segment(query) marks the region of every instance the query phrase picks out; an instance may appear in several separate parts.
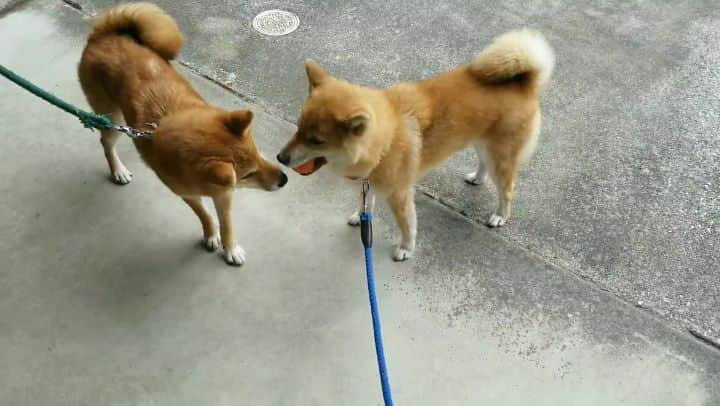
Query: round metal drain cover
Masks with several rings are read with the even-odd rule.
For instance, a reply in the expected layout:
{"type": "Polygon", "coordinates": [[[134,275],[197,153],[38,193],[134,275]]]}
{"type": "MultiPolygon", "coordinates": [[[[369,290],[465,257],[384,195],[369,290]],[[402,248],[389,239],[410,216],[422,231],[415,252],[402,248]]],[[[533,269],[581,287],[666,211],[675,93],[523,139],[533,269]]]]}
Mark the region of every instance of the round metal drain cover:
{"type": "Polygon", "coordinates": [[[253,28],[257,31],[263,34],[273,36],[279,36],[286,35],[296,30],[299,25],[299,20],[298,16],[288,11],[274,9],[262,12],[253,18],[253,28]]]}

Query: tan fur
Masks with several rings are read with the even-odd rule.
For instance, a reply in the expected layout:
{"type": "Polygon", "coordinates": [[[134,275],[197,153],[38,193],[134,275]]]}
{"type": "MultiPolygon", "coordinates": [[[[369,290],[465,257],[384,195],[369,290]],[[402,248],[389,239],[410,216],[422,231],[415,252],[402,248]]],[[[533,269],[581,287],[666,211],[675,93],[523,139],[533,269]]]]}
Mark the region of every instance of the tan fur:
{"type": "MultiPolygon", "coordinates": [[[[130,127],[149,130],[151,123],[158,125],[152,139],[138,139],[133,142],[143,159],[172,191],[183,198],[200,219],[208,249],[217,248],[216,226],[202,204],[201,197],[208,196],[214,200],[220,222],[220,233],[228,262],[239,266],[244,260],[241,249],[236,243],[232,233],[231,210],[232,193],[235,187],[256,187],[272,191],[284,185],[288,178],[277,167],[261,156],[251,135],[252,112],[247,110],[227,111],[209,106],[167,60],[178,55],[183,38],[174,21],[156,6],[145,3],[122,5],[111,9],[99,17],[90,35],[79,66],[79,78],[89,103],[95,112],[110,115],[115,123],[123,118],[130,127]]],[[[126,184],[132,176],[119,159],[114,146],[120,135],[113,130],[103,130],[101,140],[112,176],[117,183],[126,184]]]]}
{"type": "Polygon", "coordinates": [[[527,80],[532,87],[539,87],[544,85],[551,75],[555,63],[553,51],[539,32],[527,29],[507,33],[499,37],[488,47],[475,58],[470,67],[474,74],[488,83],[501,83],[519,75],[528,75],[527,80]]]}
{"type": "Polygon", "coordinates": [[[307,60],[306,65],[310,86],[310,94],[302,110],[298,124],[298,131],[278,156],[281,162],[293,167],[320,156],[337,172],[352,179],[368,178],[373,188],[385,194],[401,230],[402,240],[394,255],[396,261],[409,258],[415,246],[415,214],[412,187],[431,169],[459,150],[473,144],[481,160],[476,174],[467,176],[468,183],[479,183],[489,174],[498,188],[498,208],[487,223],[491,226],[501,226],[509,215],[519,166],[531,155],[539,130],[540,114],[538,97],[553,68],[554,58],[552,51],[540,34],[529,30],[522,30],[502,35],[471,63],[421,82],[399,84],[386,89],[378,89],[359,86],[331,77],[315,62],[307,60]],[[348,130],[353,122],[361,122],[360,130],[348,130]]]}
{"type": "Polygon", "coordinates": [[[157,6],[149,3],[132,3],[118,6],[103,13],[96,21],[89,37],[90,41],[109,35],[114,35],[119,33],[136,34],[142,44],[153,50],[166,60],[174,59],[179,53],[183,43],[183,36],[173,19],[157,6]]]}

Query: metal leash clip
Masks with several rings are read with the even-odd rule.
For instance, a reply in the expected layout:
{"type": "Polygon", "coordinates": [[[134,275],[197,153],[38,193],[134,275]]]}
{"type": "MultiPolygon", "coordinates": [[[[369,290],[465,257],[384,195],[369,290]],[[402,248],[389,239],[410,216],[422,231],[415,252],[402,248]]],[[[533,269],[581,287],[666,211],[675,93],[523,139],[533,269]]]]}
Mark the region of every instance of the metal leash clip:
{"type": "Polygon", "coordinates": [[[154,130],[158,125],[154,123],[146,123],[146,125],[152,127],[152,130],[139,130],[128,126],[120,125],[115,125],[114,128],[116,131],[121,132],[127,135],[132,139],[141,138],[150,138],[154,134],[154,130]]]}
{"type": "Polygon", "coordinates": [[[368,179],[364,179],[362,185],[362,205],[364,213],[371,213],[373,212],[375,200],[373,195],[370,192],[370,187],[368,179]]]}

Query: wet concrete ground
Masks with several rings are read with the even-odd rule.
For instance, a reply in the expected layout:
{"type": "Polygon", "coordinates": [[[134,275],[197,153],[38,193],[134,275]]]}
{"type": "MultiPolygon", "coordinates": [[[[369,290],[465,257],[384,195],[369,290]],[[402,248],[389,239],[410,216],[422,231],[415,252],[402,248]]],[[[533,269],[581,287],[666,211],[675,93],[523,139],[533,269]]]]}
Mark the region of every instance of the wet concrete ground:
{"type": "MultiPolygon", "coordinates": [[[[720,402],[720,353],[687,333],[688,328],[712,340],[717,329],[717,137],[717,75],[710,67],[717,56],[717,10],[696,4],[648,9],[632,6],[498,6],[462,5],[368,8],[320,4],[159,2],[178,18],[189,39],[183,55],[184,72],[210,101],[227,108],[250,105],[259,115],[254,134],[268,155],[278,150],[294,129],[285,119],[294,117],[306,91],[301,60],[312,55],[338,75],[378,85],[434,73],[466,60],[496,33],[528,22],[544,30],[557,49],[560,65],[544,102],[546,114],[544,135],[537,155],[523,175],[515,217],[505,230],[489,230],[473,222],[490,211],[494,198],[490,190],[465,188],[460,175],[473,167],[470,154],[461,154],[428,178],[422,188],[445,203],[419,196],[420,248],[412,262],[397,265],[388,259],[393,239],[392,220],[382,207],[376,225],[376,262],[391,375],[398,404],[714,405],[720,402]],[[301,15],[299,32],[273,40],[250,32],[249,19],[260,9],[283,5],[301,15]],[[242,98],[196,75],[195,71],[232,87],[242,98]]],[[[343,223],[354,202],[354,191],[322,172],[310,179],[292,177],[287,189],[277,193],[239,192],[235,213],[239,237],[249,254],[249,263],[239,271],[227,268],[217,255],[206,254],[195,245],[200,232],[194,216],[141,163],[129,143],[123,143],[122,157],[135,173],[135,181],[123,189],[107,182],[100,146],[76,121],[7,83],[0,83],[0,97],[16,101],[0,105],[0,170],[1,182],[0,253],[6,264],[0,269],[0,402],[4,404],[343,404],[380,403],[358,235],[343,223]]],[[[88,26],[79,13],[50,0],[37,0],[0,18],[1,62],[66,98],[85,104],[74,74],[88,26]]],[[[87,13],[104,2],[81,3],[87,13]]]]}

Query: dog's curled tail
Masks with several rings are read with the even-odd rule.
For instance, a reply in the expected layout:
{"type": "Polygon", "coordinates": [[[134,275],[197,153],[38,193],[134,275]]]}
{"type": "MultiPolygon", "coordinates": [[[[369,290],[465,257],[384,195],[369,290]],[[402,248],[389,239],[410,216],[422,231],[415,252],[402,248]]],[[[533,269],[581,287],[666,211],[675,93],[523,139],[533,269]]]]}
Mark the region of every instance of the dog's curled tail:
{"type": "Polygon", "coordinates": [[[178,55],[183,43],[183,37],[174,19],[157,6],[149,3],[130,3],[117,6],[106,11],[98,17],[93,26],[89,39],[90,41],[109,35],[129,35],[142,45],[151,49],[164,59],[169,60],[173,59],[178,55]]]}
{"type": "Polygon", "coordinates": [[[537,91],[542,88],[551,76],[555,63],[555,56],[553,50],[541,33],[528,29],[522,29],[504,34],[497,38],[474,59],[470,66],[471,71],[481,80],[490,83],[497,84],[521,81],[537,91]]]}

